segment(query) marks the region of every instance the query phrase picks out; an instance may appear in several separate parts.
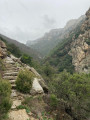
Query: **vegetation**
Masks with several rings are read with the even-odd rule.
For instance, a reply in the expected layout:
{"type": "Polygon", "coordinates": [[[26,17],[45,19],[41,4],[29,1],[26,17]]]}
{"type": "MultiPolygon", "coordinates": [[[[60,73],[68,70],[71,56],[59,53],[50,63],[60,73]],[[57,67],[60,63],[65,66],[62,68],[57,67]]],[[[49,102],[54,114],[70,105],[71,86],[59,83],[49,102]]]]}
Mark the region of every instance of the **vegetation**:
{"type": "Polygon", "coordinates": [[[26,106],[25,105],[21,105],[16,108],[18,109],[25,109],[27,113],[30,113],[30,109],[26,106]]]}
{"type": "Polygon", "coordinates": [[[58,68],[58,71],[61,72],[65,69],[69,72],[72,73],[74,72],[74,66],[72,64],[72,58],[68,53],[70,49],[70,44],[72,40],[72,35],[70,35],[70,37],[66,39],[62,40],[64,41],[58,45],[56,49],[53,49],[55,50],[51,53],[50,57],[47,58],[46,61],[49,61],[50,65],[54,66],[54,67],[58,68]]]}
{"type": "Polygon", "coordinates": [[[90,38],[86,38],[88,39],[85,39],[85,41],[89,46],[90,44],[90,38]]]}
{"type": "Polygon", "coordinates": [[[54,94],[56,94],[59,99],[63,99],[67,104],[67,105],[71,107],[66,112],[71,115],[74,119],[79,120],[87,119],[90,114],[89,115],[90,109],[90,100],[89,102],[90,96],[90,74],[76,74],[78,73],[71,74],[65,71],[61,73],[60,74],[55,76],[55,77],[52,82],[51,80],[50,86],[51,90],[54,94]]]}
{"type": "Polygon", "coordinates": [[[44,71],[45,76],[50,77],[54,74],[55,71],[52,66],[51,67],[49,63],[46,63],[43,68],[43,73],[44,71]]]}
{"type": "Polygon", "coordinates": [[[56,109],[58,104],[58,100],[55,94],[51,94],[50,97],[50,106],[53,108],[51,109],[56,109]]]}
{"type": "Polygon", "coordinates": [[[21,62],[22,62],[31,66],[32,64],[32,59],[29,55],[23,54],[21,57],[21,62]]]}
{"type": "Polygon", "coordinates": [[[17,46],[13,44],[8,44],[7,46],[7,50],[17,57],[20,57],[22,55],[21,52],[17,46]]]}
{"type": "Polygon", "coordinates": [[[34,75],[33,73],[26,69],[25,70],[21,70],[18,75],[16,82],[16,86],[17,90],[18,90],[23,93],[30,93],[30,90],[32,86],[32,82],[34,75]]]}
{"type": "Polygon", "coordinates": [[[2,120],[4,117],[5,119],[5,117],[7,113],[11,107],[11,103],[10,99],[11,89],[10,83],[5,80],[3,80],[0,76],[0,119],[2,120]]]}
{"type": "Polygon", "coordinates": [[[74,67],[72,63],[72,56],[69,55],[69,53],[71,46],[72,39],[77,39],[80,34],[84,34],[83,33],[80,29],[80,25],[82,24],[78,25],[72,32],[70,32],[68,37],[61,40],[62,41],[58,43],[58,44],[51,52],[45,60],[44,63],[46,63],[48,61],[50,65],[57,69],[59,73],[60,72],[61,72],[66,69],[68,72],[73,73],[74,71],[74,67]]]}
{"type": "Polygon", "coordinates": [[[19,48],[14,44],[10,44],[4,39],[0,36],[0,40],[1,40],[6,43],[7,48],[9,55],[11,52],[14,56],[19,57],[22,55],[22,54],[19,48]]]}

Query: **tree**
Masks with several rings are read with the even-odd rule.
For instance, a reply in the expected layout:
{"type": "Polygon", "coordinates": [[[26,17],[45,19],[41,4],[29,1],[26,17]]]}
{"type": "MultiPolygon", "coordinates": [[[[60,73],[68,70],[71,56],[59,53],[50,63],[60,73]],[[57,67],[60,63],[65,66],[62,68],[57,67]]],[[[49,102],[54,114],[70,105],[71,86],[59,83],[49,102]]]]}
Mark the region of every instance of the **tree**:
{"type": "Polygon", "coordinates": [[[11,89],[10,83],[8,81],[4,80],[0,77],[0,118],[1,120],[4,116],[4,114],[5,116],[11,107],[11,103],[10,99],[11,89]]]}

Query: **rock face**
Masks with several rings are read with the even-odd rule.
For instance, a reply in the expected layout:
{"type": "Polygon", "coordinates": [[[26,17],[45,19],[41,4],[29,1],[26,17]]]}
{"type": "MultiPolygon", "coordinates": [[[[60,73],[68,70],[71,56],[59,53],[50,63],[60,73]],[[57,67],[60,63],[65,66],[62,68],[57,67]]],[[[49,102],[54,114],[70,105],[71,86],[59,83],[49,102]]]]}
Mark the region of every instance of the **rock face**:
{"type": "Polygon", "coordinates": [[[69,53],[72,57],[72,62],[75,67],[75,71],[78,72],[84,72],[89,73],[90,71],[90,9],[89,9],[86,14],[86,19],[84,23],[82,24],[81,29],[81,30],[83,34],[80,34],[78,38],[71,43],[71,51],[70,49],[69,53]]]}
{"type": "Polygon", "coordinates": [[[7,55],[7,53],[6,46],[4,42],[0,40],[0,57],[3,58],[7,55]]]}

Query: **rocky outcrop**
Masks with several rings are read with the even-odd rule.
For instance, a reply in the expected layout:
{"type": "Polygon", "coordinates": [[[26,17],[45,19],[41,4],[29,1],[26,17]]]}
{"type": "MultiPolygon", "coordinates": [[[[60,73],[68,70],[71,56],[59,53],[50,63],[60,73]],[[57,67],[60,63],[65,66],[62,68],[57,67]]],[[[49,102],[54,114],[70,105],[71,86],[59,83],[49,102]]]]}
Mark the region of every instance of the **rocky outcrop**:
{"type": "Polygon", "coordinates": [[[90,37],[90,9],[89,9],[86,14],[86,19],[84,23],[83,23],[81,27],[82,35],[81,33],[77,39],[72,41],[71,46],[71,50],[69,51],[69,55],[73,56],[72,57],[72,62],[75,67],[75,71],[78,72],[84,72],[89,73],[90,71],[90,43],[89,45],[90,37]]]}
{"type": "Polygon", "coordinates": [[[3,58],[7,55],[7,53],[6,46],[4,42],[0,40],[0,57],[3,58]]]}

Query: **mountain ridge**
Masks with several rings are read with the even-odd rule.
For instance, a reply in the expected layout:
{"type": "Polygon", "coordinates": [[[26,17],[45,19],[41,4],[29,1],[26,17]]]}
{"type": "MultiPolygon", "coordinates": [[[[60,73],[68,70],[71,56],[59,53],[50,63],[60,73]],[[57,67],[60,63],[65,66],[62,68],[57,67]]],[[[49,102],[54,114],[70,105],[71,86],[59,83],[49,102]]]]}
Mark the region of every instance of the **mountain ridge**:
{"type": "Polygon", "coordinates": [[[51,63],[49,64],[57,68],[59,72],[61,72],[65,69],[69,72],[73,73],[74,72],[80,72],[89,73],[90,71],[90,9],[89,9],[86,14],[86,18],[85,21],[84,21],[71,32],[68,37],[63,39],[54,49],[51,54],[47,57],[45,62],[49,61],[47,62],[51,63]]]}
{"type": "Polygon", "coordinates": [[[75,29],[76,26],[80,24],[79,23],[85,20],[85,15],[82,15],[79,19],[75,19],[71,20],[68,22],[67,23],[65,27],[63,28],[53,29],[49,32],[47,34],[46,32],[44,36],[38,39],[33,42],[32,41],[30,45],[30,41],[27,41],[26,45],[31,47],[31,48],[35,49],[40,52],[41,52],[41,53],[44,57],[49,54],[49,53],[62,39],[66,37],[67,38],[70,31],[73,31],[71,30],[75,29]]]}
{"type": "Polygon", "coordinates": [[[20,50],[21,51],[24,53],[29,55],[35,59],[38,59],[36,60],[41,59],[41,57],[42,57],[40,53],[35,50],[34,50],[31,48],[22,43],[18,42],[18,41],[5,36],[1,34],[0,33],[0,38],[5,40],[6,41],[10,44],[13,44],[17,46],[20,50]]]}

